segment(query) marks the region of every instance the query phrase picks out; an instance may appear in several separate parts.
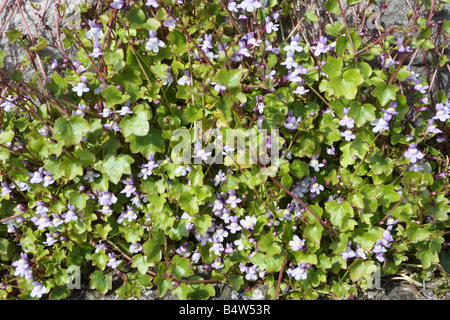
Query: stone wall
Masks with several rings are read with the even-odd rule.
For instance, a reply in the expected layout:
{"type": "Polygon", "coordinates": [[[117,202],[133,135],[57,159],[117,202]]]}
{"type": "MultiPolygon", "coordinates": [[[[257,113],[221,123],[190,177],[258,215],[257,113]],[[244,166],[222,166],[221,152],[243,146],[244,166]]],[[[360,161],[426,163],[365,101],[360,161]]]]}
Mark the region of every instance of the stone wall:
{"type": "MultiPolygon", "coordinates": [[[[13,5],[17,0],[3,0],[3,4],[0,4],[0,29],[4,29],[0,36],[0,50],[7,50],[5,65],[5,70],[12,71],[19,67],[26,53],[17,43],[9,44],[9,40],[6,35],[9,30],[16,29],[22,30],[22,35],[26,34],[30,31],[35,40],[42,36],[48,39],[50,44],[52,43],[50,32],[42,27],[46,24],[52,28],[52,33],[55,34],[56,18],[56,10],[55,5],[59,2],[56,0],[19,0],[22,4],[22,13],[13,5]]],[[[379,24],[386,29],[393,26],[402,26],[406,28],[409,24],[407,13],[409,9],[406,0],[388,0],[384,2],[389,5],[384,10],[379,24]]],[[[77,3],[81,1],[85,2],[87,0],[66,0],[67,7],[65,17],[60,20],[60,26],[63,27],[75,28],[80,27],[81,21],[80,16],[76,11],[77,3]]],[[[40,58],[47,73],[51,73],[50,67],[50,63],[43,63],[54,57],[61,61],[65,58],[58,49],[48,46],[46,49],[39,51],[40,58]]],[[[436,80],[439,89],[449,92],[450,66],[441,68],[436,80]]],[[[427,79],[426,71],[422,54],[419,54],[414,61],[413,66],[414,70],[427,79]]],[[[450,20],[450,5],[447,4],[444,10],[433,17],[434,22],[445,19],[450,20]]],[[[26,82],[32,79],[36,72],[31,64],[23,70],[23,78],[26,82]]],[[[378,0],[371,7],[378,13],[381,7],[382,0],[378,0]]],[[[76,52],[68,52],[72,59],[76,57],[76,52]]],[[[352,15],[352,9],[348,13],[348,18],[351,23],[352,15]]],[[[415,6],[416,0],[410,0],[411,5],[415,6]]],[[[448,48],[444,54],[449,55],[450,52],[448,48]]],[[[323,4],[327,0],[320,0],[319,3],[323,4]]],[[[99,1],[89,0],[92,4],[99,1]]],[[[65,4],[64,0],[60,2],[65,4]]],[[[440,39],[441,43],[444,39],[440,39]]]]}

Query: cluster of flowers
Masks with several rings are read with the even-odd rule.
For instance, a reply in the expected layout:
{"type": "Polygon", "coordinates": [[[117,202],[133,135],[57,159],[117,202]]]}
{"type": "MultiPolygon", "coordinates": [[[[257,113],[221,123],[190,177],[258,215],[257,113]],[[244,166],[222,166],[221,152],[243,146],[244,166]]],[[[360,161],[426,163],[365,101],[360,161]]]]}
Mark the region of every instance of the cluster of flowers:
{"type": "MultiPolygon", "coordinates": [[[[385,262],[385,254],[390,247],[390,243],[395,240],[394,239],[391,233],[393,227],[399,220],[394,220],[392,216],[389,216],[386,223],[387,227],[382,234],[383,238],[377,240],[372,249],[371,252],[375,254],[376,259],[380,262],[385,262]]],[[[340,253],[345,260],[352,258],[361,258],[366,261],[368,252],[366,251],[358,244],[355,250],[353,250],[352,245],[352,241],[349,241],[347,245],[346,251],[340,253]]]]}
{"type": "MultiPolygon", "coordinates": [[[[26,253],[22,252],[19,260],[13,262],[12,265],[15,269],[14,276],[22,277],[28,280],[35,279],[31,269],[30,264],[28,257],[26,253]]],[[[41,298],[43,294],[47,293],[47,288],[39,281],[33,281],[33,288],[30,294],[31,297],[41,298]]]]}

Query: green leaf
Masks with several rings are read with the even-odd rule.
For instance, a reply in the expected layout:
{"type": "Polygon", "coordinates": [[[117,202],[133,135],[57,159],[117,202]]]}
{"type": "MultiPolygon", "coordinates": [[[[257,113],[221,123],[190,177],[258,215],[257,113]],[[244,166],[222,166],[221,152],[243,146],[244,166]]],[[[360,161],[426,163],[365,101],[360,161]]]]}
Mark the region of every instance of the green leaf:
{"type": "Polygon", "coordinates": [[[164,233],[160,231],[156,231],[152,232],[152,237],[148,240],[142,245],[143,249],[147,257],[147,261],[152,263],[154,262],[158,262],[161,260],[162,256],[162,252],[160,248],[162,244],[164,244],[165,240],[164,233]]]}
{"type": "Polygon", "coordinates": [[[90,288],[92,289],[96,289],[100,294],[104,294],[110,290],[112,289],[112,274],[109,274],[105,275],[102,271],[98,270],[97,270],[91,274],[90,279],[90,288]]]}
{"type": "Polygon", "coordinates": [[[314,11],[310,10],[305,12],[305,18],[309,21],[314,22],[318,22],[318,17],[316,15],[314,11]]]}
{"type": "Polygon", "coordinates": [[[70,295],[70,291],[68,287],[66,286],[59,286],[53,289],[52,289],[49,295],[49,299],[52,300],[61,300],[66,298],[70,295]]]}
{"type": "Polygon", "coordinates": [[[15,42],[21,37],[22,33],[22,31],[20,30],[11,30],[6,33],[6,34],[9,39],[9,44],[13,44],[15,42]]]}
{"type": "Polygon", "coordinates": [[[52,75],[52,82],[48,84],[47,85],[48,89],[52,90],[56,96],[66,93],[68,89],[67,81],[66,79],[61,77],[58,72],[54,72],[52,75]]]}
{"type": "Polygon", "coordinates": [[[109,85],[108,87],[104,89],[101,93],[104,98],[105,98],[106,102],[106,106],[109,108],[116,105],[121,104],[127,101],[130,97],[128,94],[124,94],[113,85],[109,85]]]}
{"type": "Polygon", "coordinates": [[[391,205],[389,204],[398,202],[401,198],[401,196],[394,190],[394,186],[390,184],[391,185],[381,185],[379,186],[379,190],[382,195],[382,197],[378,199],[378,202],[382,205],[387,208],[391,205]]]}
{"type": "MultiPolygon", "coordinates": [[[[211,297],[214,297],[216,294],[214,287],[210,284],[198,283],[189,283],[188,286],[189,287],[188,298],[190,300],[205,300],[211,297]]],[[[190,278],[192,280],[196,280],[198,281],[205,280],[199,276],[195,276],[190,278]]]]}
{"type": "Polygon", "coordinates": [[[397,100],[396,99],[396,92],[400,89],[394,85],[389,85],[383,82],[376,83],[376,87],[374,91],[373,96],[377,98],[381,106],[385,106],[388,102],[397,100]]]}
{"type": "Polygon", "coordinates": [[[375,153],[375,154],[369,157],[368,156],[366,161],[371,165],[372,172],[376,175],[384,174],[389,176],[392,172],[394,167],[394,163],[392,159],[390,158],[383,158],[383,152],[379,150],[375,153]]]}
{"type": "Polygon", "coordinates": [[[152,119],[151,118],[151,114],[149,110],[143,105],[139,105],[133,108],[133,116],[126,115],[120,122],[119,126],[123,133],[124,137],[129,137],[130,135],[141,136],[145,136],[149,132],[150,126],[148,120],[152,119]]]}
{"type": "Polygon", "coordinates": [[[217,73],[215,77],[215,81],[223,85],[229,89],[233,88],[238,87],[241,85],[241,81],[243,73],[243,68],[238,68],[240,69],[235,69],[230,71],[226,69],[222,69],[217,73]]]}
{"type": "Polygon", "coordinates": [[[81,115],[72,116],[69,120],[63,118],[59,118],[55,121],[55,125],[53,131],[54,138],[58,141],[64,141],[66,146],[75,145],[79,144],[83,136],[89,131],[90,127],[88,122],[81,115]]]}
{"type": "Polygon", "coordinates": [[[296,178],[301,179],[306,176],[309,176],[310,172],[309,168],[311,167],[308,164],[297,159],[295,159],[289,166],[290,170],[290,174],[291,172],[296,178]]]}
{"type": "Polygon", "coordinates": [[[260,237],[262,238],[258,241],[258,242],[257,246],[260,251],[266,252],[267,256],[272,256],[280,253],[282,248],[276,240],[274,235],[272,233],[268,233],[260,237]]]}
{"type": "Polygon", "coordinates": [[[377,271],[377,267],[374,261],[363,261],[362,259],[358,259],[349,267],[351,280],[355,282],[356,282],[362,279],[363,278],[367,280],[377,271]]]}
{"type": "Polygon", "coordinates": [[[324,230],[323,226],[319,223],[318,222],[314,224],[308,224],[305,229],[303,235],[304,238],[312,241],[317,244],[320,244],[321,239],[323,230],[324,230]]]}
{"type": "Polygon", "coordinates": [[[330,215],[330,221],[333,225],[335,227],[344,231],[348,229],[347,225],[350,219],[354,214],[353,209],[349,203],[345,201],[339,204],[337,201],[333,200],[334,201],[329,201],[325,203],[325,211],[330,215]]]}
{"type": "Polygon", "coordinates": [[[285,252],[284,248],[280,254],[276,254],[272,256],[268,256],[265,254],[261,252],[259,252],[254,255],[253,256],[250,261],[255,264],[256,264],[259,270],[265,270],[270,273],[275,272],[279,272],[281,269],[284,258],[285,252]]]}
{"type": "Polygon", "coordinates": [[[169,269],[172,274],[175,275],[176,279],[181,280],[181,278],[185,277],[189,277],[193,275],[195,275],[194,274],[193,270],[189,267],[190,261],[190,259],[176,255],[175,255],[172,260],[172,264],[171,264],[169,269]]]}
{"type": "Polygon", "coordinates": [[[134,153],[140,153],[147,158],[149,154],[164,153],[165,151],[165,145],[161,130],[157,129],[149,129],[148,133],[144,136],[131,135],[124,140],[130,143],[130,150],[134,153]]]}
{"type": "Polygon", "coordinates": [[[343,96],[347,99],[351,100],[355,98],[357,91],[357,87],[364,82],[364,80],[360,73],[359,69],[349,69],[343,73],[342,77],[338,76],[331,79],[329,85],[334,91],[334,95],[337,97],[343,96]]]}
{"type": "Polygon", "coordinates": [[[29,50],[33,51],[37,51],[42,50],[46,48],[48,44],[46,39],[44,37],[40,37],[35,45],[29,47],[29,50]]]}
{"type": "Polygon", "coordinates": [[[407,228],[406,233],[411,241],[416,242],[427,240],[431,235],[431,232],[424,227],[421,227],[419,224],[415,223],[411,223],[409,227],[407,228]]]}
{"type": "Polygon", "coordinates": [[[322,67],[322,71],[328,75],[329,79],[331,79],[335,77],[340,76],[342,73],[343,62],[342,59],[331,57],[333,56],[328,56],[327,61],[322,67]]]}
{"type": "Polygon", "coordinates": [[[204,234],[207,230],[208,228],[212,226],[212,217],[206,214],[205,214],[198,216],[194,216],[191,221],[195,226],[196,230],[201,234],[204,234]]]}
{"type": "Polygon", "coordinates": [[[196,196],[188,192],[183,192],[179,199],[178,204],[179,204],[181,209],[185,211],[190,215],[194,215],[199,212],[199,206],[201,202],[200,201],[196,196]]]}
{"type": "Polygon", "coordinates": [[[351,108],[348,114],[349,117],[354,118],[356,126],[359,127],[363,126],[366,122],[371,122],[375,120],[376,118],[375,112],[376,108],[372,105],[368,103],[361,105],[360,103],[356,102],[350,105],[351,108]]]}
{"type": "Polygon", "coordinates": [[[140,254],[136,254],[138,255],[133,256],[133,260],[132,267],[133,267],[137,268],[139,272],[143,275],[147,273],[149,266],[150,268],[153,264],[153,263],[148,261],[147,257],[140,254]]]}
{"type": "Polygon", "coordinates": [[[60,169],[64,171],[65,175],[65,178],[69,180],[73,180],[76,176],[82,176],[83,174],[83,166],[81,162],[74,158],[70,156],[65,156],[64,155],[63,160],[59,166],[60,169]]]}
{"type": "Polygon", "coordinates": [[[85,193],[81,193],[80,191],[76,190],[72,191],[71,190],[69,197],[69,204],[74,205],[77,210],[84,210],[86,206],[86,203],[89,198],[89,196],[85,193]]]}
{"type": "Polygon", "coordinates": [[[327,0],[327,1],[324,6],[326,10],[333,14],[337,15],[340,14],[340,9],[338,1],[340,0],[327,0]]]}
{"type": "Polygon", "coordinates": [[[102,164],[102,172],[106,174],[112,183],[117,184],[120,180],[123,174],[127,174],[127,175],[131,174],[131,169],[130,165],[135,162],[132,157],[126,154],[122,154],[116,157],[110,154],[107,154],[102,164]]]}
{"type": "Polygon", "coordinates": [[[97,266],[99,269],[104,270],[106,267],[107,262],[109,261],[109,257],[108,256],[105,252],[105,250],[99,250],[98,252],[94,253],[91,257],[91,259],[93,263],[93,265],[97,266]]]}
{"type": "Polygon", "coordinates": [[[141,29],[146,21],[146,16],[144,12],[139,7],[135,6],[131,6],[129,10],[128,12],[127,10],[126,17],[129,22],[130,22],[130,26],[133,28],[137,28],[141,27],[141,29]]]}

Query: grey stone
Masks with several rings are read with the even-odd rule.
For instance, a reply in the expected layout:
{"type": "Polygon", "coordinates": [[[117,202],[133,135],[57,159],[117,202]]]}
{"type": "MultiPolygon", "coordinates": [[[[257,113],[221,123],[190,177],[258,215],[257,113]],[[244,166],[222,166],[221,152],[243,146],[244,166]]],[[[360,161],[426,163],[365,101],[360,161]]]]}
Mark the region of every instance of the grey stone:
{"type": "MultiPolygon", "coordinates": [[[[64,60],[64,56],[56,46],[49,31],[42,27],[47,24],[52,30],[53,35],[56,35],[57,11],[55,5],[59,2],[56,0],[31,0],[27,1],[21,1],[22,14],[14,1],[9,1],[9,3],[0,14],[0,29],[4,28],[2,34],[0,34],[0,50],[6,50],[5,65],[5,70],[11,72],[17,69],[22,70],[22,77],[24,81],[31,81],[37,72],[42,73],[41,64],[45,75],[51,74],[51,58],[55,58],[60,61],[64,60]],[[31,63],[26,66],[27,51],[19,46],[20,41],[10,44],[9,39],[6,35],[11,30],[21,30],[22,37],[31,35],[32,39],[36,40],[43,36],[47,40],[48,44],[47,48],[37,51],[38,57],[34,57],[36,67],[31,63]]],[[[64,17],[60,21],[60,28],[69,28],[71,29],[80,27],[81,19],[77,9],[78,0],[74,1],[67,1],[66,9],[64,17]]],[[[76,56],[76,52],[72,50],[65,51],[72,60],[76,56]]],[[[61,30],[61,39],[64,39],[64,35],[61,30]]],[[[41,74],[41,78],[45,77],[41,74]]]]}

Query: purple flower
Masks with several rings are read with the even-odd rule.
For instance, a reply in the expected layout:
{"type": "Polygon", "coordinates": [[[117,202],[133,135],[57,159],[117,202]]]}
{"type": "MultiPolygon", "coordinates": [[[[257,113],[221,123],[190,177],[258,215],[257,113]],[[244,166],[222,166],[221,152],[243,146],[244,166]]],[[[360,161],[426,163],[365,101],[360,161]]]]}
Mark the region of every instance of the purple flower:
{"type": "Polygon", "coordinates": [[[150,30],[149,29],[149,34],[150,38],[148,40],[145,45],[145,49],[148,51],[153,51],[153,52],[158,54],[160,46],[162,49],[165,45],[165,43],[159,39],[158,39],[156,35],[156,31],[150,30]]]}
{"type": "Polygon", "coordinates": [[[30,297],[34,297],[41,298],[43,294],[45,294],[47,290],[47,289],[42,283],[38,281],[34,281],[36,282],[33,282],[33,288],[30,294],[30,297]]]}
{"type": "Polygon", "coordinates": [[[212,42],[212,35],[210,34],[205,34],[205,37],[202,44],[202,47],[201,47],[203,51],[208,52],[212,49],[213,49],[212,42]]]}
{"type": "Polygon", "coordinates": [[[49,172],[51,171],[43,171],[44,176],[43,179],[44,183],[43,186],[46,187],[54,183],[56,181],[53,178],[51,173],[49,172]]]}
{"type": "Polygon", "coordinates": [[[189,71],[185,70],[183,71],[184,75],[177,80],[177,84],[183,86],[187,84],[189,87],[191,84],[191,79],[189,71]]]}
{"type": "Polygon", "coordinates": [[[382,133],[389,130],[389,122],[383,117],[384,118],[379,118],[374,121],[373,120],[370,124],[375,126],[372,130],[374,133],[378,132],[382,133]]]}
{"type": "Polygon", "coordinates": [[[159,6],[156,0],[147,0],[147,1],[145,5],[151,7],[149,6],[156,8],[159,6]]]}
{"type": "Polygon", "coordinates": [[[230,205],[231,208],[236,208],[237,204],[241,203],[241,199],[239,199],[236,195],[235,190],[230,190],[228,194],[229,194],[228,199],[227,197],[226,203],[230,205]]]}
{"type": "Polygon", "coordinates": [[[9,96],[0,104],[0,108],[1,108],[6,112],[8,112],[16,106],[15,102],[16,103],[18,99],[17,97],[9,96]]]}
{"type": "Polygon", "coordinates": [[[122,180],[121,182],[126,185],[125,186],[123,190],[119,193],[125,193],[128,198],[134,193],[135,193],[136,189],[134,185],[134,180],[130,177],[125,180],[122,180]]]}
{"type": "Polygon", "coordinates": [[[227,177],[226,179],[226,174],[220,169],[216,176],[215,176],[214,180],[215,184],[213,185],[218,186],[221,182],[226,181],[227,177]]]}
{"type": "Polygon", "coordinates": [[[408,148],[408,150],[404,153],[404,157],[409,159],[411,163],[415,163],[416,162],[424,157],[424,154],[420,152],[417,148],[417,143],[412,143],[408,148]]]}
{"type": "Polygon", "coordinates": [[[258,278],[258,270],[255,264],[251,266],[246,268],[246,272],[245,279],[250,280],[257,280],[258,278]]]}
{"type": "Polygon", "coordinates": [[[135,211],[134,211],[132,207],[127,205],[127,210],[121,212],[121,213],[117,220],[118,223],[122,224],[124,220],[128,220],[128,222],[130,222],[136,219],[137,219],[137,215],[135,211]]]}
{"type": "Polygon", "coordinates": [[[346,141],[350,141],[354,139],[355,139],[355,134],[351,131],[353,130],[347,129],[345,131],[341,132],[341,136],[345,138],[346,141]]]}
{"type": "Polygon", "coordinates": [[[226,228],[230,230],[230,233],[234,234],[242,229],[242,228],[238,223],[236,215],[229,218],[230,222],[226,227],[226,228]]]}
{"type": "Polygon", "coordinates": [[[98,40],[94,40],[93,52],[90,54],[88,55],[95,58],[99,58],[101,56],[105,54],[102,51],[101,44],[98,40]]]}
{"type": "Polygon", "coordinates": [[[224,267],[224,263],[223,265],[221,258],[217,258],[211,265],[211,267],[215,269],[219,269],[224,267]]]}
{"type": "Polygon", "coordinates": [[[188,242],[185,242],[185,243],[178,248],[177,247],[176,253],[180,255],[180,256],[184,256],[187,257],[191,254],[190,253],[188,246],[188,242]]]}
{"type": "Polygon", "coordinates": [[[318,177],[312,177],[310,183],[310,187],[309,191],[313,194],[319,195],[322,190],[323,192],[324,188],[324,187],[318,183],[316,182],[317,178],[318,177]]]}
{"type": "Polygon", "coordinates": [[[46,241],[44,242],[43,243],[48,246],[52,246],[53,244],[57,242],[57,238],[56,240],[51,233],[46,233],[46,241]]]}
{"type": "Polygon", "coordinates": [[[381,62],[381,66],[384,66],[384,68],[389,68],[390,66],[394,66],[399,63],[400,62],[398,62],[394,60],[389,57],[387,57],[387,59],[385,54],[381,54],[380,58],[381,62]]]}
{"type": "Polygon", "coordinates": [[[256,224],[257,220],[256,217],[252,216],[246,216],[245,219],[241,219],[240,222],[240,223],[244,229],[250,230],[253,229],[256,224]]]}
{"type": "Polygon", "coordinates": [[[28,175],[32,178],[28,181],[31,183],[40,183],[44,181],[43,167],[40,167],[38,170],[33,173],[29,172],[28,175]]]}
{"type": "Polygon", "coordinates": [[[358,244],[355,251],[355,257],[359,258],[363,258],[361,259],[365,260],[367,259],[367,252],[358,244]]]}
{"type": "Polygon", "coordinates": [[[110,5],[111,7],[116,9],[118,10],[122,9],[124,5],[124,1],[122,0],[114,0],[110,5]]]}
{"type": "Polygon", "coordinates": [[[218,255],[224,250],[224,248],[222,244],[218,239],[214,239],[213,241],[213,245],[210,247],[209,251],[214,251],[215,254],[218,255]]]}
{"type": "Polygon", "coordinates": [[[324,165],[323,163],[319,163],[318,158],[319,158],[319,154],[315,155],[313,155],[311,160],[309,164],[312,168],[313,167],[316,172],[320,171],[320,168],[323,167],[324,167],[324,165]]]}
{"type": "Polygon", "coordinates": [[[327,53],[331,48],[331,47],[327,45],[327,38],[323,36],[321,36],[318,42],[313,46],[311,46],[311,49],[314,50],[314,54],[315,56],[319,56],[321,54],[327,53]]]}
{"type": "Polygon", "coordinates": [[[87,81],[85,76],[80,76],[81,82],[76,85],[76,86],[72,88],[72,91],[77,93],[77,94],[80,98],[85,92],[89,92],[89,88],[87,85],[86,81],[87,81]]]}
{"type": "Polygon", "coordinates": [[[439,120],[443,122],[447,122],[445,121],[450,118],[450,108],[441,103],[437,103],[439,104],[436,104],[436,115],[432,118],[439,120]]]}
{"type": "Polygon", "coordinates": [[[88,70],[88,67],[84,67],[79,60],[74,60],[76,61],[72,61],[74,62],[72,63],[75,68],[77,73],[79,73],[79,74],[84,72],[84,71],[88,70]]]}
{"type": "Polygon", "coordinates": [[[88,167],[87,169],[86,167],[86,173],[83,178],[88,181],[93,182],[95,178],[99,177],[100,175],[99,173],[95,173],[92,169],[88,167]]]}
{"type": "Polygon", "coordinates": [[[434,119],[428,119],[428,125],[426,129],[426,131],[431,133],[438,134],[443,132],[439,129],[438,129],[436,124],[434,124],[434,119]]]}
{"type": "Polygon", "coordinates": [[[130,245],[130,246],[128,250],[131,253],[137,253],[141,251],[142,251],[142,245],[140,243],[136,242],[136,243],[130,245]]]}
{"type": "Polygon", "coordinates": [[[304,263],[298,263],[296,268],[293,267],[289,268],[286,272],[288,275],[295,278],[295,280],[306,280],[307,278],[306,264],[304,263]]]}
{"type": "Polygon", "coordinates": [[[37,227],[38,225],[38,230],[42,230],[43,229],[51,226],[52,224],[51,220],[50,219],[45,212],[41,214],[36,214],[30,219],[37,227]]]}
{"type": "Polygon", "coordinates": [[[298,85],[296,89],[293,92],[293,94],[301,95],[300,96],[305,94],[310,91],[309,89],[305,89],[305,87],[301,85],[298,85]]]}
{"type": "Polygon", "coordinates": [[[352,250],[351,246],[352,242],[350,240],[347,245],[347,247],[345,251],[340,253],[345,260],[352,258],[356,256],[356,253],[352,250]]]}
{"type": "Polygon", "coordinates": [[[108,253],[109,260],[107,264],[107,266],[113,268],[111,269],[116,269],[117,267],[121,262],[121,261],[116,258],[114,253],[112,252],[110,253],[108,253]]]}
{"type": "Polygon", "coordinates": [[[280,63],[282,64],[280,65],[285,65],[287,69],[297,68],[298,66],[294,59],[294,53],[290,52],[287,52],[287,56],[285,61],[280,63]]]}
{"type": "Polygon", "coordinates": [[[291,250],[295,251],[299,251],[303,249],[305,246],[305,240],[300,239],[297,235],[294,235],[293,238],[294,239],[290,241],[289,244],[291,248],[291,250]]]}
{"type": "Polygon", "coordinates": [[[221,226],[216,227],[216,229],[213,234],[212,237],[213,240],[217,240],[221,242],[228,236],[228,232],[220,225],[221,226]]]}
{"type": "Polygon", "coordinates": [[[98,199],[98,203],[102,206],[108,206],[112,205],[117,202],[117,198],[113,193],[109,192],[103,192],[103,191],[99,194],[98,199]]]}
{"type": "Polygon", "coordinates": [[[87,39],[93,39],[93,41],[101,39],[103,36],[102,25],[100,24],[96,24],[95,21],[91,20],[89,20],[90,29],[91,30],[87,31],[86,36],[87,39]]]}
{"type": "Polygon", "coordinates": [[[265,27],[266,33],[270,34],[270,33],[278,31],[279,24],[274,24],[270,19],[270,17],[266,17],[265,20],[265,27]]]}
{"type": "Polygon", "coordinates": [[[302,119],[302,117],[301,116],[297,117],[293,116],[293,112],[291,109],[286,116],[286,122],[284,123],[284,127],[290,130],[296,130],[298,125],[302,119]]]}
{"type": "Polygon", "coordinates": [[[252,12],[256,9],[261,8],[261,5],[259,1],[257,0],[243,0],[237,7],[245,10],[248,12],[252,12]]]}
{"type": "Polygon", "coordinates": [[[332,145],[329,149],[327,146],[327,154],[331,155],[335,155],[335,147],[332,145]]]}
{"type": "Polygon", "coordinates": [[[286,52],[301,52],[303,51],[303,47],[299,45],[299,41],[300,35],[298,34],[291,38],[291,43],[283,48],[286,52]]]}
{"type": "Polygon", "coordinates": [[[426,94],[427,90],[430,87],[425,85],[425,86],[420,83],[416,83],[415,87],[414,85],[414,90],[417,91],[418,91],[422,94],[426,94]]]}
{"type": "Polygon", "coordinates": [[[189,166],[185,166],[179,165],[174,171],[174,173],[178,175],[178,174],[182,176],[186,176],[188,172],[191,172],[192,170],[193,169],[189,166]]]}
{"type": "Polygon", "coordinates": [[[11,193],[12,191],[10,187],[9,187],[7,182],[6,181],[2,181],[1,185],[2,187],[2,197],[5,197],[6,195],[11,193]]]}
{"type": "Polygon", "coordinates": [[[350,129],[354,127],[355,122],[353,118],[348,117],[348,113],[350,108],[344,108],[344,114],[343,118],[339,121],[339,125],[344,126],[345,126],[350,129]]]}
{"type": "Polygon", "coordinates": [[[383,115],[384,120],[389,121],[396,115],[399,113],[396,111],[397,103],[395,102],[391,102],[388,108],[383,110],[384,112],[384,117],[383,115]]]}
{"type": "Polygon", "coordinates": [[[407,45],[406,49],[403,44],[404,40],[404,39],[403,35],[402,37],[397,38],[397,45],[399,46],[398,51],[398,52],[402,53],[407,52],[412,52],[412,50],[409,45],[408,47],[407,45]]]}
{"type": "Polygon", "coordinates": [[[16,268],[14,275],[14,276],[18,276],[23,277],[27,279],[33,279],[32,271],[31,271],[27,254],[22,252],[21,255],[20,253],[21,257],[19,260],[12,262],[12,266],[16,268]]]}
{"type": "Polygon", "coordinates": [[[57,227],[62,224],[64,223],[64,221],[59,214],[57,214],[53,213],[52,216],[52,222],[51,220],[53,227],[57,227]]]}
{"type": "Polygon", "coordinates": [[[71,221],[76,221],[80,218],[77,216],[82,214],[82,212],[81,211],[77,212],[74,206],[69,204],[68,207],[69,210],[65,213],[62,214],[62,218],[63,218],[65,223],[69,223],[71,221]]]}
{"type": "Polygon", "coordinates": [[[151,153],[148,157],[148,163],[140,166],[141,170],[138,174],[138,177],[142,177],[145,181],[145,179],[152,174],[153,169],[157,168],[159,166],[156,162],[154,157],[151,153]]]}

